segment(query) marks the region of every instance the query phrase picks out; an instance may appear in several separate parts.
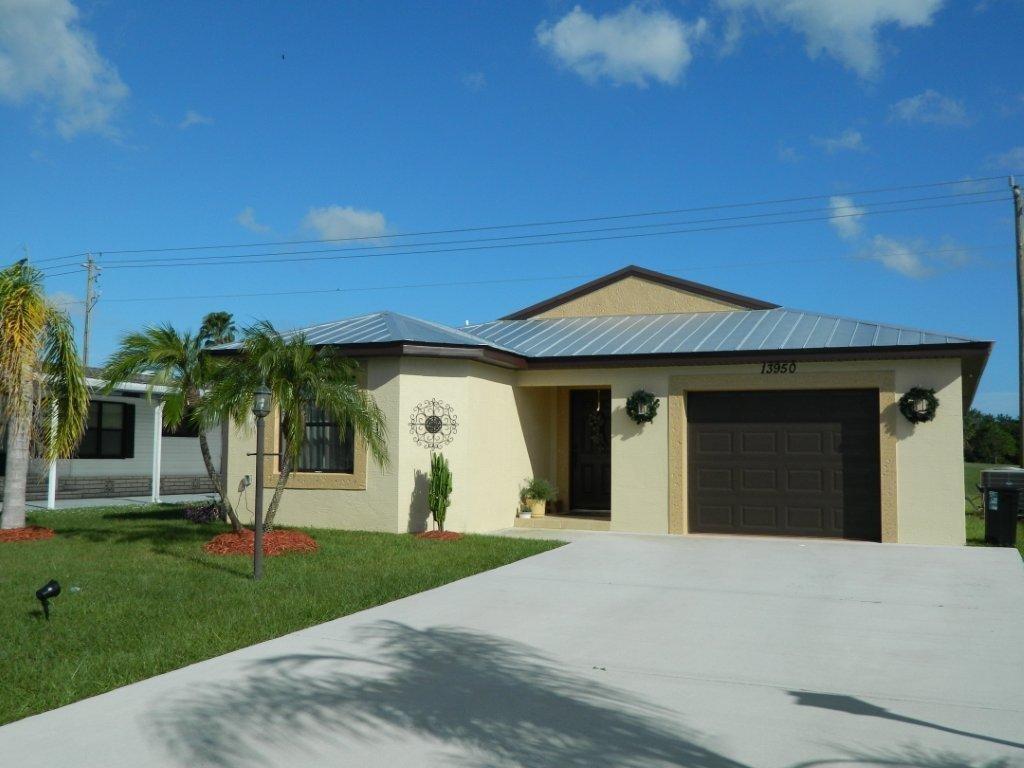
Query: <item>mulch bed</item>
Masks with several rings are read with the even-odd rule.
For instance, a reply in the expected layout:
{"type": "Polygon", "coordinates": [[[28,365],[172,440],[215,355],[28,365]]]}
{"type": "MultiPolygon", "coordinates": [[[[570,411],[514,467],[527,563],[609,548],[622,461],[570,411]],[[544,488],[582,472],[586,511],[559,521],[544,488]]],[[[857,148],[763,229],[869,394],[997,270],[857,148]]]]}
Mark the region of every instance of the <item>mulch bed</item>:
{"type": "Polygon", "coordinates": [[[422,539],[446,541],[455,541],[463,538],[463,534],[450,531],[442,531],[434,530],[416,534],[417,538],[422,539]]]}
{"type": "MultiPolygon", "coordinates": [[[[302,531],[275,530],[263,533],[263,552],[265,556],[276,556],[291,552],[314,553],[318,548],[316,541],[302,531]]],[[[252,556],[254,552],[254,533],[248,529],[240,533],[231,532],[218,535],[205,544],[203,548],[207,553],[215,555],[245,555],[252,556]]]]}
{"type": "Polygon", "coordinates": [[[31,541],[49,539],[55,536],[54,530],[45,527],[32,525],[20,528],[4,530],[0,530],[0,543],[8,542],[31,541]]]}

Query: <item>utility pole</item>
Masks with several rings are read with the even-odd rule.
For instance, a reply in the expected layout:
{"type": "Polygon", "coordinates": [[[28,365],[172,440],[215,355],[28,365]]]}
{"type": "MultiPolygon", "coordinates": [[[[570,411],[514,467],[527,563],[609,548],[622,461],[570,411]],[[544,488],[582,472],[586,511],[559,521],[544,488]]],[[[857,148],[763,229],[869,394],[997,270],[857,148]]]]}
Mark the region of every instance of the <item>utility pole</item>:
{"type": "Polygon", "coordinates": [[[88,366],[89,360],[89,349],[91,330],[91,317],[92,311],[98,298],[95,291],[95,279],[98,273],[99,269],[94,260],[91,253],[88,253],[86,262],[82,265],[86,270],[86,288],[83,333],[82,359],[83,365],[88,366]]]}
{"type": "Polygon", "coordinates": [[[1021,465],[1024,469],[1024,204],[1020,187],[1016,182],[1013,176],[1009,176],[1009,182],[1013,195],[1016,244],[1017,289],[1018,313],[1018,395],[1020,431],[1018,436],[1021,448],[1021,465]]]}

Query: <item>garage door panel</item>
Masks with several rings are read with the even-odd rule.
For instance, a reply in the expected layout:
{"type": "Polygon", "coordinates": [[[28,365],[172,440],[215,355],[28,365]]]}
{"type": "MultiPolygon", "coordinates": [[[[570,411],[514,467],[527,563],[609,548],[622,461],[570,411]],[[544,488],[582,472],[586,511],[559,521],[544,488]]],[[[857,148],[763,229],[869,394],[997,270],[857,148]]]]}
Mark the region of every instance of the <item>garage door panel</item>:
{"type": "Polygon", "coordinates": [[[694,532],[742,533],[880,539],[880,513],[877,390],[692,393],[687,397],[690,527],[694,532]]]}

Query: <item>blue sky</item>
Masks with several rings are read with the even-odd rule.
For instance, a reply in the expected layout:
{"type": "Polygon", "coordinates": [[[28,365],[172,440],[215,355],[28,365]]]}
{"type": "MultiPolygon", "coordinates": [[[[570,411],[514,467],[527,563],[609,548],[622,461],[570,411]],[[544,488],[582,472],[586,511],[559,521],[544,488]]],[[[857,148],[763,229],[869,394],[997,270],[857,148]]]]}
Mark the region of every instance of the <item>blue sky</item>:
{"type": "MultiPolygon", "coordinates": [[[[27,253],[49,271],[48,289],[64,302],[81,301],[85,279],[71,253],[103,251],[92,362],[107,356],[121,333],[155,321],[193,328],[207,310],[228,309],[242,322],[264,317],[285,328],[386,308],[453,324],[491,319],[631,262],[793,307],[945,331],[998,342],[976,404],[987,410],[1017,412],[1012,211],[1004,180],[872,195],[845,192],[1024,172],[1024,85],[1010,74],[1018,70],[1024,1],[744,0],[561,3],[155,3],[0,0],[0,146],[5,174],[0,200],[0,260],[5,264],[27,253]],[[111,250],[391,235],[409,232],[586,217],[819,195],[808,202],[579,225],[588,228],[809,209],[857,215],[887,201],[969,193],[904,207],[969,202],[980,204],[800,223],[583,243],[403,256],[378,248],[373,258],[134,269],[116,263],[154,257],[111,250]],[[331,289],[336,293],[220,298],[194,296],[331,289]]],[[[358,244],[412,243],[468,237],[455,235],[358,244]]],[[[160,256],[172,261],[225,252],[177,252],[160,256]]]]}

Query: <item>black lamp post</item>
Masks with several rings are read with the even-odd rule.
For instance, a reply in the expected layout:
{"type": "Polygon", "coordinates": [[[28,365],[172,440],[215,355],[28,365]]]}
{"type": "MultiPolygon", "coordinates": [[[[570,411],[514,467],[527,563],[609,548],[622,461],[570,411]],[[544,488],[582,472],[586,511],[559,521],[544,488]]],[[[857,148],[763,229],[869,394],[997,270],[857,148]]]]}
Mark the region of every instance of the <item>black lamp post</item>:
{"type": "Polygon", "coordinates": [[[263,542],[263,499],[264,477],[264,444],[265,418],[271,411],[271,391],[262,383],[254,392],[252,412],[256,419],[257,461],[255,473],[255,514],[253,580],[259,580],[262,576],[263,542]]]}

